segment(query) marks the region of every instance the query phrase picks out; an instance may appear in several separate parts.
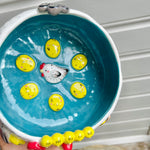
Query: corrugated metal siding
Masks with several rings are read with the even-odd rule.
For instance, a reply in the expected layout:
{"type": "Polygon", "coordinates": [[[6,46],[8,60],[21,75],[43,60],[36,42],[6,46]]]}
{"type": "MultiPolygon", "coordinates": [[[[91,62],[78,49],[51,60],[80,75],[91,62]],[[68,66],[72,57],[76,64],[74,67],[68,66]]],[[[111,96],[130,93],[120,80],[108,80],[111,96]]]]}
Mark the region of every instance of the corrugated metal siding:
{"type": "MultiPolygon", "coordinates": [[[[110,139],[116,143],[117,138],[126,137],[135,136],[136,137],[135,141],[145,140],[148,137],[150,140],[150,137],[146,135],[150,121],[150,66],[150,10],[149,8],[150,4],[150,0],[128,0],[124,1],[116,0],[112,1],[106,0],[96,0],[92,1],[88,0],[67,0],[63,3],[66,4],[72,8],[80,10],[85,12],[89,14],[99,22],[103,25],[110,34],[114,41],[118,49],[121,61],[123,76],[123,86],[120,98],[115,110],[107,124],[97,128],[95,135],[92,139],[83,141],[80,145],[89,144],[94,144],[97,140],[99,144],[100,143],[110,144],[110,139]]],[[[22,0],[20,1],[18,0],[6,5],[0,5],[0,26],[12,17],[21,12],[25,9],[29,7],[34,7],[43,0],[33,1],[35,0],[26,1],[22,0]],[[10,10],[13,12],[7,12],[10,6],[14,6],[10,10]],[[21,4],[24,4],[23,8],[21,4]],[[15,12],[14,9],[18,9],[15,12]]],[[[80,144],[76,144],[77,147],[80,144]]],[[[122,138],[122,143],[124,142],[122,138]]]]}

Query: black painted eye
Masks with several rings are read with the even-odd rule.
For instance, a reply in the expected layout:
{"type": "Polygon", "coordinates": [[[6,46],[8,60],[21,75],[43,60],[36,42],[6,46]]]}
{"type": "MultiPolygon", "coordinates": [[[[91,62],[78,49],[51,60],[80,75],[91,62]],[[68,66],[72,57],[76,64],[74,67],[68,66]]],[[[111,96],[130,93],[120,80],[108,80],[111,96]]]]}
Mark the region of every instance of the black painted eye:
{"type": "Polygon", "coordinates": [[[47,7],[51,8],[55,8],[55,6],[54,5],[50,5],[47,7]]]}
{"type": "Polygon", "coordinates": [[[46,69],[45,71],[47,71],[46,69]]]}
{"type": "Polygon", "coordinates": [[[61,76],[61,73],[59,71],[57,77],[61,76]]]}

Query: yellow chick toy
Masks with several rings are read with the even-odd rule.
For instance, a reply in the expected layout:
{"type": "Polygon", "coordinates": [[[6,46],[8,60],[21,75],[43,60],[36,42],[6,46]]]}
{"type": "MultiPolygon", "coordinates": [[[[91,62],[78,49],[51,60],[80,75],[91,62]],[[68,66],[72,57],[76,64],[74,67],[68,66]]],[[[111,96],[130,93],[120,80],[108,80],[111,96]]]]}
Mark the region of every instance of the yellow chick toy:
{"type": "Polygon", "coordinates": [[[62,96],[58,94],[54,94],[50,96],[49,100],[49,104],[50,108],[54,111],[58,111],[62,109],[64,105],[64,101],[62,96]]]}
{"type": "Polygon", "coordinates": [[[94,131],[92,127],[85,127],[83,130],[84,133],[86,138],[90,138],[94,135],[94,131]]]}
{"type": "Polygon", "coordinates": [[[44,135],[41,140],[40,144],[42,147],[46,147],[46,148],[51,146],[53,143],[53,141],[51,137],[47,135],[44,135]]]}
{"type": "Polygon", "coordinates": [[[84,84],[80,82],[76,82],[71,85],[71,89],[70,90],[72,95],[76,98],[80,99],[85,97],[87,93],[87,92],[86,88],[84,84]]]}
{"type": "Polygon", "coordinates": [[[10,142],[16,145],[26,144],[25,143],[25,141],[13,134],[10,134],[9,141],[10,142]]]}
{"type": "Polygon", "coordinates": [[[33,70],[35,66],[35,62],[30,56],[26,55],[21,55],[17,57],[16,61],[16,65],[18,69],[24,72],[29,72],[33,70]]]}
{"type": "Polygon", "coordinates": [[[77,70],[82,70],[87,64],[87,59],[85,55],[81,54],[78,54],[72,58],[72,67],[77,70]]]}
{"type": "Polygon", "coordinates": [[[64,143],[66,144],[70,144],[74,142],[75,138],[75,136],[73,132],[69,131],[68,131],[64,133],[65,140],[64,143]]]}
{"type": "Polygon", "coordinates": [[[53,39],[50,39],[46,42],[45,47],[45,51],[47,55],[51,58],[55,58],[59,56],[61,49],[60,44],[57,40],[53,39]]]}
{"type": "Polygon", "coordinates": [[[56,133],[52,135],[53,145],[58,146],[62,145],[64,142],[64,136],[63,135],[59,133],[56,133]]]}
{"type": "Polygon", "coordinates": [[[29,83],[25,84],[20,90],[20,93],[23,98],[27,100],[29,100],[34,98],[38,95],[39,89],[38,91],[38,86],[34,83],[29,83]]]}
{"type": "Polygon", "coordinates": [[[75,134],[75,141],[82,141],[83,140],[85,136],[83,131],[79,130],[76,130],[74,134],[75,134]]]}

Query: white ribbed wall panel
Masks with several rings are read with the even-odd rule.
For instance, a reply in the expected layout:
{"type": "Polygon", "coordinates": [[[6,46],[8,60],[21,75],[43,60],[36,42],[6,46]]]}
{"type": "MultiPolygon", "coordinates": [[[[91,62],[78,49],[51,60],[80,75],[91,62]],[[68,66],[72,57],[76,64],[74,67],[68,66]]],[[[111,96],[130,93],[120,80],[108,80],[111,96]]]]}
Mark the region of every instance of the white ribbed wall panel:
{"type": "MultiPolygon", "coordinates": [[[[96,129],[95,136],[89,140],[87,139],[82,142],[74,144],[76,148],[94,144],[116,144],[132,142],[145,141],[147,140],[150,141],[150,136],[146,135],[148,128],[150,125],[150,6],[150,0],[123,0],[125,1],[117,0],[112,1],[108,0],[66,0],[60,3],[66,4],[72,8],[80,10],[85,12],[89,14],[99,22],[109,32],[115,43],[118,49],[121,61],[122,70],[123,76],[123,85],[120,99],[110,120],[104,125],[96,129]]],[[[0,27],[8,20],[17,14],[25,10],[36,6],[42,2],[46,2],[48,0],[10,0],[4,1],[4,0],[0,2],[0,27]]],[[[50,3],[54,0],[49,0],[50,3]]]]}

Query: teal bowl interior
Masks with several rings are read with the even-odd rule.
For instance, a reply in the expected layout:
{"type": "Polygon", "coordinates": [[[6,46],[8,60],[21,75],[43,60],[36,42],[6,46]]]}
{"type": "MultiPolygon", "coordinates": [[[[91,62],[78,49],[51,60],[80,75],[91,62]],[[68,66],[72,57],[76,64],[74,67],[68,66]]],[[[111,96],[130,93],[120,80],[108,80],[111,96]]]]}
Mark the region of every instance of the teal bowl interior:
{"type": "Polygon", "coordinates": [[[106,36],[100,28],[88,20],[72,15],[60,15],[56,16],[44,15],[39,15],[26,20],[14,29],[5,40],[0,48],[0,111],[10,124],[19,130],[27,134],[40,137],[46,134],[51,135],[57,132],[62,133],[66,131],[74,131],[78,129],[82,129],[87,126],[93,126],[101,120],[111,108],[115,100],[119,85],[119,69],[117,60],[112,47],[106,36]],[[69,69],[67,76],[59,83],[55,84],[49,83],[42,77],[39,68],[42,63],[52,63],[69,69]],[[16,66],[16,58],[21,54],[25,54],[30,56],[36,61],[36,68],[30,72],[21,72],[16,66]],[[26,100],[21,97],[20,93],[20,89],[25,83],[33,82],[37,84],[39,88],[39,92],[38,96],[31,100],[26,100]],[[49,57],[45,54],[45,44],[48,39],[54,39],[58,40],[61,46],[61,53],[57,58],[53,59],[49,57]],[[55,112],[49,108],[48,102],[49,96],[55,93],[60,94],[64,99],[64,106],[62,110],[55,112]],[[70,90],[71,85],[77,81],[81,82],[87,87],[87,95],[82,99],[77,99],[71,95],[70,90]],[[84,54],[88,60],[87,66],[80,71],[74,70],[71,64],[72,57],[79,53],[84,54]]]}

